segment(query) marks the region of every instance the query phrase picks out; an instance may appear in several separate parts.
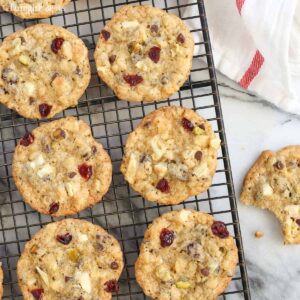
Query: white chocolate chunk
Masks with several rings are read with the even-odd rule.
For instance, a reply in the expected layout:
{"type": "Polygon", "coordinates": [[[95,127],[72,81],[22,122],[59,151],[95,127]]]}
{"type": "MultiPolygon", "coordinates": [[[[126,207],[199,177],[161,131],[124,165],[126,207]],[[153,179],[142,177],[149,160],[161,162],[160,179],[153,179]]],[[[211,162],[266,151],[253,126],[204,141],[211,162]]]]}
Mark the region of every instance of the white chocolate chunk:
{"type": "Polygon", "coordinates": [[[75,273],[75,280],[78,281],[78,282],[84,291],[88,293],[91,293],[92,288],[91,287],[91,282],[89,274],[87,272],[83,272],[77,271],[75,273]]]}
{"type": "Polygon", "coordinates": [[[38,177],[42,178],[52,174],[54,172],[54,168],[49,164],[47,164],[43,166],[37,173],[38,177]]]}
{"type": "Polygon", "coordinates": [[[210,146],[214,148],[215,149],[219,149],[221,141],[219,140],[221,139],[216,138],[215,139],[211,139],[210,142],[210,146]]]}
{"type": "Polygon", "coordinates": [[[262,186],[262,194],[265,196],[271,196],[273,194],[273,190],[271,186],[267,183],[264,183],[262,186]]]}
{"type": "Polygon", "coordinates": [[[79,242],[84,242],[88,241],[88,236],[85,234],[78,233],[78,238],[79,242]]]}
{"type": "Polygon", "coordinates": [[[138,156],[135,152],[131,153],[128,165],[126,174],[128,182],[131,183],[134,181],[138,166],[138,156]]]}
{"type": "Polygon", "coordinates": [[[125,21],[121,23],[121,26],[125,29],[127,29],[132,30],[137,28],[138,26],[139,28],[139,22],[135,20],[131,21],[125,21]]]}
{"type": "Polygon", "coordinates": [[[164,177],[168,170],[168,168],[167,163],[163,162],[162,162],[155,164],[153,168],[155,173],[160,177],[164,177]]]}
{"type": "Polygon", "coordinates": [[[209,169],[207,165],[207,163],[204,163],[199,166],[198,166],[194,169],[193,174],[198,178],[205,177],[209,175],[209,169]]]}
{"type": "Polygon", "coordinates": [[[45,272],[37,266],[36,269],[38,273],[41,277],[41,278],[46,285],[47,286],[49,286],[49,278],[46,272],[45,272]]]}
{"type": "Polygon", "coordinates": [[[284,209],[289,215],[289,216],[297,219],[298,217],[299,219],[300,213],[300,205],[287,205],[284,209]]]}
{"type": "Polygon", "coordinates": [[[33,161],[30,162],[29,165],[32,169],[34,169],[44,164],[45,162],[45,161],[42,154],[38,154],[33,161]]]}

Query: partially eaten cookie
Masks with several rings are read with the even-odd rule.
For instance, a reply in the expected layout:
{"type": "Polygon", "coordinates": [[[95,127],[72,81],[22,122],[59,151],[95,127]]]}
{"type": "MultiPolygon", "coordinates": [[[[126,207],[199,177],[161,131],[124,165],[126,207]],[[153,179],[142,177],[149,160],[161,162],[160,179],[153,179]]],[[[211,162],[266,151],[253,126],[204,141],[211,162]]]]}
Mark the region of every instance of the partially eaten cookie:
{"type": "Polygon", "coordinates": [[[281,223],[283,231],[285,244],[295,244],[300,243],[300,145],[292,145],[275,152],[267,150],[263,152],[249,171],[245,178],[241,196],[241,201],[246,204],[250,204],[264,209],[268,209],[274,213],[281,223]]]}

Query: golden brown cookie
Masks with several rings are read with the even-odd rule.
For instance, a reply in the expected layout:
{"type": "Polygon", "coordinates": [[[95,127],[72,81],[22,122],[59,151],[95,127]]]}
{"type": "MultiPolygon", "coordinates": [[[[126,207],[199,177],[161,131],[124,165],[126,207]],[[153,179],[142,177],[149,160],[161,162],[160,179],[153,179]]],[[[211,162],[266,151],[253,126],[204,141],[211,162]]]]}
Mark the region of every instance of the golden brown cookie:
{"type": "Polygon", "coordinates": [[[293,244],[300,243],[300,145],[288,146],[276,152],[268,150],[262,152],[260,156],[251,168],[245,178],[241,196],[241,201],[246,204],[253,205],[261,208],[270,210],[274,213],[281,223],[283,231],[285,244],[293,244]]]}
{"type": "Polygon", "coordinates": [[[55,14],[59,11],[71,1],[69,0],[0,0],[0,7],[4,10],[13,13],[14,15],[24,19],[45,18],[49,17],[55,14]]]}
{"type": "Polygon", "coordinates": [[[2,299],[3,293],[3,281],[4,277],[2,265],[2,262],[0,262],[0,299],[2,299]]]}
{"type": "Polygon", "coordinates": [[[99,76],[114,91],[118,98],[129,101],[152,101],[165,99],[177,92],[187,79],[191,70],[194,45],[193,36],[181,19],[160,9],[145,5],[134,6],[130,5],[126,5],[119,10],[107,24],[101,32],[95,52],[95,59],[99,76]]]}
{"type": "Polygon", "coordinates": [[[169,107],[162,107],[146,116],[133,132],[129,135],[126,145],[121,170],[127,180],[132,188],[148,200],[165,204],[176,204],[185,200],[189,197],[200,193],[207,190],[211,184],[216,169],[217,161],[217,151],[220,145],[220,141],[215,135],[209,123],[203,118],[193,111],[182,107],[171,106],[169,107]]]}
{"type": "Polygon", "coordinates": [[[117,292],[118,288],[118,280],[123,268],[123,255],[118,241],[99,226],[83,220],[73,219],[67,219],[49,224],[42,229],[26,244],[17,266],[17,274],[20,287],[25,300],[39,300],[76,299],[92,300],[97,299],[108,300],[112,298],[112,293],[117,292]]]}
{"type": "Polygon", "coordinates": [[[84,121],[79,121],[73,117],[68,117],[48,123],[42,125],[31,132],[26,134],[19,142],[14,153],[12,169],[13,176],[15,183],[25,202],[26,202],[41,213],[48,214],[55,216],[61,216],[73,214],[93,205],[100,201],[109,188],[112,176],[112,166],[110,158],[103,148],[101,144],[97,143],[92,136],[90,127],[84,121]]]}
{"type": "Polygon", "coordinates": [[[80,97],[81,97],[88,85],[90,80],[90,67],[88,57],[88,51],[85,45],[77,36],[61,27],[45,24],[38,24],[12,34],[7,37],[0,46],[0,102],[9,108],[14,110],[24,117],[29,118],[49,118],[71,106],[76,106],[80,97]]]}
{"type": "Polygon", "coordinates": [[[225,224],[219,221],[215,221],[211,215],[192,210],[183,209],[183,210],[169,212],[154,220],[152,224],[147,228],[140,250],[140,254],[135,265],[135,271],[137,280],[146,295],[150,296],[152,299],[163,300],[187,299],[192,300],[215,300],[226,288],[234,275],[238,258],[238,251],[234,239],[230,236],[225,224]]]}

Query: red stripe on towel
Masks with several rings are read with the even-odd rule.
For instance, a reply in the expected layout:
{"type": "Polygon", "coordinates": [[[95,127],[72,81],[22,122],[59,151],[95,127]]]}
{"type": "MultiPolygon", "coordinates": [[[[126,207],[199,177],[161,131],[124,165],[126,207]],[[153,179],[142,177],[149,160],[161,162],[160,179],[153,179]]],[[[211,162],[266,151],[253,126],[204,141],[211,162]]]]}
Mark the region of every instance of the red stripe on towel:
{"type": "Polygon", "coordinates": [[[245,2],[245,0],[236,0],[236,5],[240,14],[241,14],[241,11],[243,6],[245,2]]]}
{"type": "Polygon", "coordinates": [[[264,58],[261,53],[257,50],[249,67],[239,82],[240,85],[245,88],[249,88],[248,87],[251,83],[258,73],[260,69],[264,62],[264,58]]]}

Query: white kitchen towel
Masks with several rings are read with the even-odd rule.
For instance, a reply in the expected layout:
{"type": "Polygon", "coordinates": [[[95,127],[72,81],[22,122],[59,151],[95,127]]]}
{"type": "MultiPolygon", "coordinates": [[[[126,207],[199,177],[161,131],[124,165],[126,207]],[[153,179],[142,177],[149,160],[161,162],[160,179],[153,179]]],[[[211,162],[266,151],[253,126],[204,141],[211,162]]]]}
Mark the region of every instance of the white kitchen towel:
{"type": "Polygon", "coordinates": [[[293,113],[300,114],[300,0],[205,0],[205,4],[216,68],[245,88],[255,92],[281,109],[293,113]]]}

